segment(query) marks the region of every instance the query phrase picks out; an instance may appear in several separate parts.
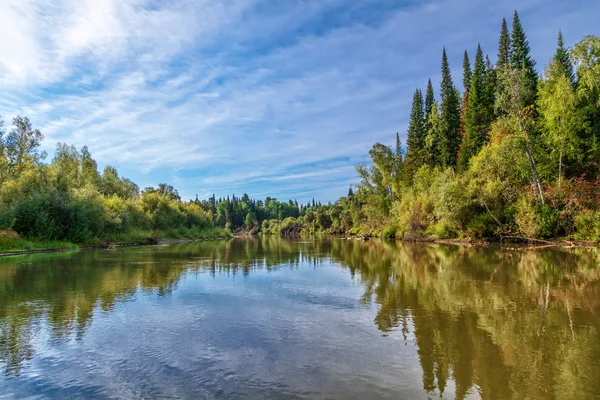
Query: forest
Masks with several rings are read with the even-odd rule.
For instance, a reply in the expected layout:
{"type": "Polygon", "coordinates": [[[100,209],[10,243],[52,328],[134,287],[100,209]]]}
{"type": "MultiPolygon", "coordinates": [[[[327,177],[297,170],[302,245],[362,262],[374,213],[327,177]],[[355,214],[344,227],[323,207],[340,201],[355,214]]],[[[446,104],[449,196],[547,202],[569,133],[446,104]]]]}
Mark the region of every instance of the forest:
{"type": "Polygon", "coordinates": [[[47,155],[39,149],[44,136],[24,117],[13,118],[11,130],[0,129],[0,249],[63,246],[67,243],[92,244],[160,238],[185,238],[220,237],[235,233],[295,234],[303,232],[392,237],[405,240],[459,239],[464,240],[510,240],[559,238],[600,242],[600,37],[586,35],[571,47],[565,47],[561,31],[557,33],[555,53],[539,74],[523,27],[516,11],[510,29],[506,19],[502,21],[495,64],[478,44],[472,62],[468,51],[464,52],[462,93],[454,82],[445,48],[442,53],[440,86],[437,94],[430,79],[424,88],[414,91],[405,147],[397,134],[395,147],[376,142],[369,152],[371,163],[356,166],[359,182],[348,189],[348,194],[332,203],[283,201],[268,197],[264,201],[236,196],[183,201],[174,187],[165,183],[143,189],[120,175],[112,165],[101,172],[87,147],[80,149],[59,142],[53,160],[46,162],[47,155]]]}

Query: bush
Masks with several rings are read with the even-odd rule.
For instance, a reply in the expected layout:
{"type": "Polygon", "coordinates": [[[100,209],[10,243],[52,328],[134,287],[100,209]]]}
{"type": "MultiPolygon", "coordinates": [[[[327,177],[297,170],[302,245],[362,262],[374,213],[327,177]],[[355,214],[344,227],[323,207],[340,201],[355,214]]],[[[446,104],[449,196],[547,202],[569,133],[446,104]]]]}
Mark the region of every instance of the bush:
{"type": "Polygon", "coordinates": [[[54,191],[38,193],[19,203],[15,210],[15,217],[13,229],[22,236],[42,240],[64,240],[81,243],[103,235],[106,222],[106,215],[102,203],[84,194],[71,194],[54,191]]]}
{"type": "Polygon", "coordinates": [[[467,226],[467,231],[470,238],[475,239],[488,239],[497,236],[496,227],[498,227],[497,223],[492,216],[488,213],[483,213],[478,215],[470,220],[467,226]]]}
{"type": "Polygon", "coordinates": [[[590,240],[600,242],[600,211],[585,210],[577,215],[575,218],[575,228],[576,230],[574,235],[576,239],[585,240],[590,240]]]}
{"type": "Polygon", "coordinates": [[[12,228],[14,221],[15,216],[14,213],[14,209],[6,205],[2,205],[1,207],[0,205],[0,230],[6,230],[12,228]]]}
{"type": "Polygon", "coordinates": [[[517,203],[517,211],[515,220],[520,231],[523,235],[529,238],[548,238],[556,235],[559,229],[560,211],[548,205],[535,205],[528,197],[522,197],[517,203]]]}
{"type": "Polygon", "coordinates": [[[426,230],[426,234],[432,236],[437,239],[454,239],[459,237],[459,232],[455,225],[446,220],[443,220],[435,224],[430,225],[426,230]]]}

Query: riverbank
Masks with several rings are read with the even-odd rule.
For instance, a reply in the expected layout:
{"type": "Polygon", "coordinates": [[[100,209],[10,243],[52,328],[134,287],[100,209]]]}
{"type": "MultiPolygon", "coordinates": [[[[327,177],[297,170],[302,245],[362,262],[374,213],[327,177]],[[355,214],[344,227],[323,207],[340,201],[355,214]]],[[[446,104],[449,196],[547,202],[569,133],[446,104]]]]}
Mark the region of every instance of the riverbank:
{"type": "Polygon", "coordinates": [[[231,231],[220,228],[212,228],[203,230],[193,230],[166,232],[159,232],[139,231],[131,232],[111,238],[95,240],[89,243],[83,243],[77,244],[68,242],[56,241],[42,241],[28,240],[21,238],[14,232],[0,232],[0,257],[31,254],[35,254],[84,250],[95,249],[110,249],[118,247],[155,245],[159,244],[201,241],[224,240],[232,237],[231,231]]]}
{"type": "MultiPolygon", "coordinates": [[[[497,240],[452,239],[418,238],[405,239],[399,238],[386,238],[395,241],[410,243],[425,243],[448,244],[478,246],[497,245],[524,245],[530,248],[558,247],[567,248],[597,248],[600,244],[594,241],[574,240],[563,238],[557,238],[545,240],[539,239],[519,237],[505,237],[497,240]]],[[[387,239],[382,237],[376,236],[364,236],[359,235],[355,236],[343,236],[342,239],[347,240],[367,241],[372,239],[387,239]]]]}

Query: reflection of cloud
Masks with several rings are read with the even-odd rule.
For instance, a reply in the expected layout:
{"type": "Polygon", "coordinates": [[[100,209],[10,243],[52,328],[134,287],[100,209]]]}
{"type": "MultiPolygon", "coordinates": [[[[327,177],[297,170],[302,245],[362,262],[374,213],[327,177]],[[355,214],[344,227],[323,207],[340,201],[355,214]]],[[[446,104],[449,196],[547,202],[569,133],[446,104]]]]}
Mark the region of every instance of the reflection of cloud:
{"type": "Polygon", "coordinates": [[[560,26],[571,43],[585,33],[594,33],[598,3],[530,0],[495,3],[470,0],[454,0],[365,3],[342,0],[267,3],[257,0],[210,1],[92,0],[4,0],[0,6],[0,111],[6,118],[26,113],[47,136],[46,148],[51,151],[56,141],[89,146],[101,165],[111,163],[145,187],[159,180],[179,181],[180,192],[189,198],[198,193],[271,193],[277,197],[292,197],[298,189],[302,202],[313,196],[329,201],[344,193],[355,176],[350,164],[364,159],[373,141],[393,142],[395,131],[404,133],[413,89],[438,76],[440,48],[447,45],[457,84],[460,80],[462,50],[474,50],[478,40],[494,58],[501,16],[510,18],[513,10],[518,7],[540,68],[553,52],[556,31],[560,26]],[[334,179],[329,179],[330,168],[323,161],[347,156],[334,179]],[[280,190],[281,180],[297,180],[301,186],[280,190]]]}

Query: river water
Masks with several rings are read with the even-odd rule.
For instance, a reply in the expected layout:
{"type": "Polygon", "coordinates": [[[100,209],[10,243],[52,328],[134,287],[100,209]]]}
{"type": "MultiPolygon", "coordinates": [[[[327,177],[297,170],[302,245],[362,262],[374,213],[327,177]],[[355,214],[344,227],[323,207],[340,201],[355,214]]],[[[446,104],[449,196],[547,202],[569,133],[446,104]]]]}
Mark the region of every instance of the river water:
{"type": "Polygon", "coordinates": [[[575,399],[600,398],[600,251],[593,249],[562,250],[410,244],[381,241],[360,242],[337,239],[267,237],[156,246],[17,257],[0,259],[0,399],[137,398],[375,399],[466,398],[503,399],[575,399]]]}

